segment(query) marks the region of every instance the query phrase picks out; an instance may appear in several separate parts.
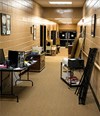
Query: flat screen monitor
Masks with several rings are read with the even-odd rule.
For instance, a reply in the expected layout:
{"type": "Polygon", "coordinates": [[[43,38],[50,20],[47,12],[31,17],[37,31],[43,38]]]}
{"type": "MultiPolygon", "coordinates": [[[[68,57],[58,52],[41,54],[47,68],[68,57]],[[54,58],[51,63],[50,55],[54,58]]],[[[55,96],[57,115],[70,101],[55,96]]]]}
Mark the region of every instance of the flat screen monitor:
{"type": "Polygon", "coordinates": [[[8,60],[10,61],[9,65],[15,68],[18,66],[18,51],[14,51],[10,50],[8,52],[8,60]]]}
{"type": "Polygon", "coordinates": [[[5,62],[5,57],[3,49],[0,49],[0,64],[4,64],[5,62]]]}
{"type": "Polygon", "coordinates": [[[9,50],[8,53],[8,60],[10,61],[9,65],[15,68],[19,67],[23,67],[24,65],[24,58],[25,52],[23,51],[15,51],[9,50]]]}

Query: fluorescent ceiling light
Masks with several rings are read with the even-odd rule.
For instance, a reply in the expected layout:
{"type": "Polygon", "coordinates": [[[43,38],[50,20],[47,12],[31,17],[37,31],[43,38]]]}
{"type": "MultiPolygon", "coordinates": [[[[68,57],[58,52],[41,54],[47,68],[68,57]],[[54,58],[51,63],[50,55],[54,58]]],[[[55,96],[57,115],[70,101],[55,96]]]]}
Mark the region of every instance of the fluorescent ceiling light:
{"type": "Polygon", "coordinates": [[[58,4],[58,5],[62,4],[63,5],[68,4],[72,4],[72,2],[58,2],[60,1],[56,2],[58,1],[54,2],[50,1],[49,4],[58,4]]]}
{"type": "Polygon", "coordinates": [[[67,24],[72,24],[72,18],[56,18],[54,19],[60,23],[67,24]]]}

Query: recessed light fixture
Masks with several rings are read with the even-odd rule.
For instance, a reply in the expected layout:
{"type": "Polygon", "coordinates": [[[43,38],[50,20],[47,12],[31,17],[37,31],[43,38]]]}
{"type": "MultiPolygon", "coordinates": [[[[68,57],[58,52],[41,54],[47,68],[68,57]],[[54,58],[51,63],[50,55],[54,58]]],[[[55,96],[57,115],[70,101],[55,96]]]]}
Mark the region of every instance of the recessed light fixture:
{"type": "Polygon", "coordinates": [[[55,18],[56,21],[63,24],[72,24],[72,18],[55,18]]]}
{"type": "Polygon", "coordinates": [[[72,4],[72,2],[67,2],[61,1],[63,2],[58,1],[52,2],[54,1],[50,1],[49,4],[58,4],[58,5],[62,4],[63,5],[68,4],[72,4]]]}
{"type": "Polygon", "coordinates": [[[74,11],[71,9],[57,9],[56,12],[61,14],[65,13],[69,13],[74,11]]]}

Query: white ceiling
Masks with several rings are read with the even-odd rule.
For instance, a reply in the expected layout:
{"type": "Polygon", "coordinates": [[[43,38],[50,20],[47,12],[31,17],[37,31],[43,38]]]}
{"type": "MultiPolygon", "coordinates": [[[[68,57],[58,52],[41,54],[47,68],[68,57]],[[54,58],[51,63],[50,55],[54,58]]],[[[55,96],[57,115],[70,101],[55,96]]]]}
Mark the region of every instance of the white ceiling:
{"type": "MultiPolygon", "coordinates": [[[[85,0],[32,0],[39,4],[44,8],[63,8],[61,9],[65,8],[63,9],[72,8],[76,8],[81,7],[82,8],[84,4],[85,0]],[[63,2],[62,1],[66,2],[69,1],[67,2],[71,1],[72,3],[72,5],[53,5],[49,4],[49,1],[54,1],[52,2],[57,1],[63,2]]],[[[67,18],[69,19],[69,17],[64,17],[65,18],[60,19],[60,23],[58,20],[55,20],[56,17],[55,15],[55,18],[50,18],[52,17],[46,18],[57,23],[62,24],[64,24],[62,22],[64,22],[65,19],[67,22],[67,18]],[[61,21],[61,20],[62,20],[63,21],[61,21]]],[[[77,24],[77,22],[81,19],[77,18],[79,19],[75,18],[73,19],[72,17],[71,21],[72,19],[72,24],[77,24]]],[[[60,18],[62,17],[58,17],[60,18]]]]}
{"type": "Polygon", "coordinates": [[[85,1],[86,0],[33,0],[42,6],[43,7],[82,7],[85,1]],[[68,1],[72,1],[72,5],[53,5],[49,4],[49,1],[62,1],[60,2],[64,1],[64,2],[68,1]]]}

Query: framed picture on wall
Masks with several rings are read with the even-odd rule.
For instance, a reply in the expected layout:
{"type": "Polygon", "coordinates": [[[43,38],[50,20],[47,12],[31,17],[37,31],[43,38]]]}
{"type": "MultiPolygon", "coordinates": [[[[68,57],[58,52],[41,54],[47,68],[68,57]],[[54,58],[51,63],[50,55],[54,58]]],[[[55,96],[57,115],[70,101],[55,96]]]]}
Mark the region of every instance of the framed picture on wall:
{"type": "Polygon", "coordinates": [[[91,36],[94,37],[95,37],[96,27],[96,14],[94,14],[93,16],[92,14],[91,21],[91,36]]]}
{"type": "Polygon", "coordinates": [[[7,21],[7,35],[11,34],[11,16],[10,15],[6,15],[7,21]]]}
{"type": "Polygon", "coordinates": [[[37,39],[36,38],[36,25],[32,25],[31,29],[31,33],[33,37],[33,40],[37,39]]]}
{"type": "Polygon", "coordinates": [[[7,14],[2,14],[1,12],[1,35],[9,35],[11,32],[11,16],[7,14]]]}

